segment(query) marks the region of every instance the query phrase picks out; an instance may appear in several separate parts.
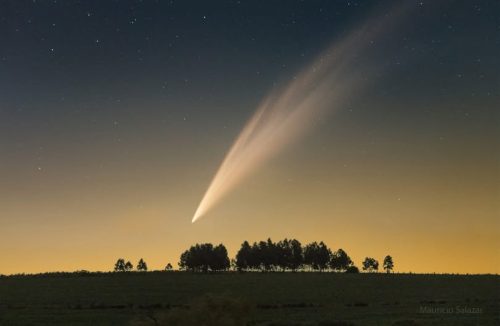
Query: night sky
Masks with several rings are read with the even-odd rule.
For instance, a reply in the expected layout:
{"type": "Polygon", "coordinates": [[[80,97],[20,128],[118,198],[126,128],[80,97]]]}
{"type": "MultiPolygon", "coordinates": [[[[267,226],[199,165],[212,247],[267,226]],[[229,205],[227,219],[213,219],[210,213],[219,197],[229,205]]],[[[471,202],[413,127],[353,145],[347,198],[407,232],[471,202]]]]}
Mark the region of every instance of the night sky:
{"type": "Polygon", "coordinates": [[[353,65],[353,73],[366,73],[366,83],[349,94],[349,99],[330,116],[318,119],[313,130],[254,172],[200,221],[191,225],[192,215],[230,146],[261,101],[272,91],[283,87],[330,46],[368,22],[386,18],[398,2],[382,1],[20,1],[4,0],[0,2],[0,274],[65,270],[110,270],[119,256],[135,261],[143,257],[151,268],[161,269],[169,262],[176,266],[180,253],[195,242],[225,243],[232,257],[243,240],[296,238],[304,242],[324,240],[332,249],[345,248],[358,266],[365,255],[380,259],[391,253],[397,271],[479,273],[499,273],[500,221],[500,143],[500,1],[407,1],[405,13],[364,51],[352,54],[359,64],[353,65]]]}

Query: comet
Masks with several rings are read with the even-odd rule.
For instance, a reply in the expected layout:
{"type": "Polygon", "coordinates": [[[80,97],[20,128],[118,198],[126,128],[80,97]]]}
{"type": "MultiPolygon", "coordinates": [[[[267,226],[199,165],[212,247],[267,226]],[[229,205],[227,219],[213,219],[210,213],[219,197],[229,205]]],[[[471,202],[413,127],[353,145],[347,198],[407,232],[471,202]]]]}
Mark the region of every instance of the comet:
{"type": "Polygon", "coordinates": [[[287,86],[280,90],[273,91],[261,102],[232,145],[206,191],[192,219],[192,224],[204,216],[231,191],[275,155],[314,128],[318,121],[324,118],[326,114],[334,112],[345,107],[350,96],[359,91],[368,78],[369,70],[363,62],[369,61],[361,55],[368,50],[375,40],[388,26],[387,22],[397,15],[393,13],[371,21],[334,44],[322,53],[307,67],[297,74],[287,86]]]}

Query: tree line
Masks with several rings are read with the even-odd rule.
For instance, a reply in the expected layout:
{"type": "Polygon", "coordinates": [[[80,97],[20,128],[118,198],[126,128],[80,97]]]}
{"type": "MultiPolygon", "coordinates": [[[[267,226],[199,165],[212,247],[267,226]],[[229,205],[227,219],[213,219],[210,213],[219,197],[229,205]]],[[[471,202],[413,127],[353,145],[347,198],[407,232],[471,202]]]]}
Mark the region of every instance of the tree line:
{"type": "MultiPolygon", "coordinates": [[[[181,254],[178,265],[180,270],[198,272],[216,272],[232,270],[241,271],[265,271],[269,272],[276,271],[327,271],[355,273],[360,271],[343,248],[333,251],[323,242],[312,242],[303,246],[297,239],[285,239],[274,243],[270,238],[265,241],[255,242],[251,244],[247,241],[243,242],[234,259],[230,260],[225,246],[221,244],[215,246],[211,243],[195,244],[181,254]]],[[[363,272],[377,272],[379,268],[379,262],[371,257],[366,257],[361,264],[363,272]]],[[[131,262],[121,258],[115,263],[114,272],[125,272],[134,270],[131,262]]],[[[383,261],[383,268],[388,274],[394,269],[394,263],[392,257],[388,254],[383,261]]],[[[148,271],[147,263],[141,258],[136,266],[136,271],[148,271]]],[[[173,267],[169,262],[164,270],[171,271],[173,267]]]]}
{"type": "MultiPolygon", "coordinates": [[[[248,241],[244,241],[236,255],[234,263],[235,270],[244,271],[295,271],[299,270],[320,271],[329,271],[355,273],[359,272],[358,268],[351,259],[344,249],[340,249],[333,251],[323,242],[313,242],[303,246],[297,239],[285,239],[278,242],[273,242],[270,238],[266,241],[254,242],[251,246],[248,241]]],[[[370,272],[378,272],[379,264],[376,259],[367,256],[362,263],[362,270],[370,272]]],[[[387,255],[384,259],[383,267],[386,272],[390,272],[394,269],[394,264],[391,256],[387,255]]]]}

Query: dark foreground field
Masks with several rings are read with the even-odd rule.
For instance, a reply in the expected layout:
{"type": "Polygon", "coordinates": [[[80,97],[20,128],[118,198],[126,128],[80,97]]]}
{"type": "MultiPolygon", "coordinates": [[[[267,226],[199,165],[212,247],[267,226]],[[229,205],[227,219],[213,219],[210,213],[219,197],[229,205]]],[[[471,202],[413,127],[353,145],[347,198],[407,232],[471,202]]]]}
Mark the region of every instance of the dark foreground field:
{"type": "Polygon", "coordinates": [[[0,325],[182,325],[199,324],[201,320],[217,319],[212,325],[234,325],[236,320],[245,320],[247,325],[500,325],[499,312],[500,277],[496,276],[407,275],[308,273],[232,273],[207,275],[176,272],[151,272],[145,273],[103,274],[81,276],[73,275],[34,277],[0,277],[0,325]]]}

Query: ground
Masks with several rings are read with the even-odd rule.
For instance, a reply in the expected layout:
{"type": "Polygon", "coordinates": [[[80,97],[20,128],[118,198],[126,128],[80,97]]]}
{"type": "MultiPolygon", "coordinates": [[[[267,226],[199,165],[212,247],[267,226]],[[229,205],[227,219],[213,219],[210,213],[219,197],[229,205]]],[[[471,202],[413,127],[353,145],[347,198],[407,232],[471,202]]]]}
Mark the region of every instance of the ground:
{"type": "MultiPolygon", "coordinates": [[[[247,273],[197,274],[183,272],[135,272],[76,275],[72,274],[38,276],[0,277],[0,325],[137,325],[174,324],[172,315],[191,317],[201,313],[204,319],[218,309],[217,305],[236,305],[237,314],[249,325],[500,325],[500,276],[493,275],[344,274],[330,273],[247,273]],[[208,308],[194,308],[197,302],[204,302],[208,308]]],[[[237,323],[226,320],[226,326],[237,323]]]]}

